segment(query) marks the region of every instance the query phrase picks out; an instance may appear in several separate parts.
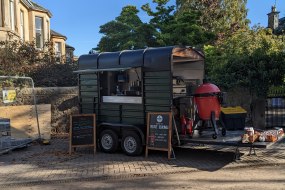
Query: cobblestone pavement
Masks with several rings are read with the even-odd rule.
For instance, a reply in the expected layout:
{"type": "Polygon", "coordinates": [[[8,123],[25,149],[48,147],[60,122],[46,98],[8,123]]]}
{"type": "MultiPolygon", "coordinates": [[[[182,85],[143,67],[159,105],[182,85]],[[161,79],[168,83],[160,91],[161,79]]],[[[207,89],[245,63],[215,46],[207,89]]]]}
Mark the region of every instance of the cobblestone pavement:
{"type": "Polygon", "coordinates": [[[234,147],[204,146],[190,146],[190,148],[179,148],[175,149],[176,159],[168,160],[166,152],[152,151],[149,152],[149,157],[145,159],[144,155],[136,157],[129,157],[120,152],[113,154],[109,154],[98,152],[94,155],[91,148],[82,148],[77,150],[75,154],[69,155],[68,150],[69,143],[68,138],[53,138],[50,145],[45,145],[33,144],[27,148],[13,151],[7,154],[0,156],[0,188],[11,186],[22,186],[34,184],[55,183],[69,182],[75,179],[80,180],[105,179],[131,178],[138,176],[146,176],[170,174],[181,173],[195,171],[216,171],[222,169],[228,169],[242,167],[251,167],[263,165],[280,165],[285,167],[285,139],[266,149],[257,149],[257,155],[247,156],[249,148],[241,148],[241,160],[234,161],[234,147]]]}

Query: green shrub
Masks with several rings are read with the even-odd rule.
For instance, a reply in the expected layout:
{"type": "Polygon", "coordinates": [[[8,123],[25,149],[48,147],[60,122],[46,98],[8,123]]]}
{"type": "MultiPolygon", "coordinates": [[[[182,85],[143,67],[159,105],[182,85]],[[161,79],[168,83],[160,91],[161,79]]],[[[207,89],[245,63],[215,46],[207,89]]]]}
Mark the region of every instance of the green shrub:
{"type": "Polygon", "coordinates": [[[72,72],[77,69],[77,63],[57,64],[55,55],[53,49],[53,44],[47,41],[42,49],[37,49],[34,42],[23,42],[15,40],[11,41],[0,41],[0,75],[9,76],[25,76],[32,77],[35,83],[35,86],[47,87],[52,86],[75,86],[77,82],[76,75],[72,72]]]}

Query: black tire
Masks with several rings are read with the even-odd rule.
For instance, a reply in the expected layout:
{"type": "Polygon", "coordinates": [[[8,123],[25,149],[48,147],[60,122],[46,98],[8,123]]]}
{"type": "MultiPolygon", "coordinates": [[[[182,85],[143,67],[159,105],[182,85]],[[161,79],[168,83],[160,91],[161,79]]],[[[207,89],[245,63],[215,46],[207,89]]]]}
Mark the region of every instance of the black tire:
{"type": "Polygon", "coordinates": [[[212,137],[213,139],[217,139],[217,135],[215,134],[213,134],[212,137]]]}
{"type": "Polygon", "coordinates": [[[131,156],[136,156],[141,154],[143,148],[142,145],[142,141],[140,137],[136,132],[132,131],[126,131],[128,132],[124,132],[123,135],[121,143],[122,150],[124,151],[126,155],[131,156]]]}
{"type": "Polygon", "coordinates": [[[110,153],[111,153],[115,152],[118,148],[118,136],[114,131],[110,130],[107,129],[107,130],[102,131],[100,135],[100,141],[99,139],[100,144],[100,148],[101,148],[103,152],[110,153]]]}

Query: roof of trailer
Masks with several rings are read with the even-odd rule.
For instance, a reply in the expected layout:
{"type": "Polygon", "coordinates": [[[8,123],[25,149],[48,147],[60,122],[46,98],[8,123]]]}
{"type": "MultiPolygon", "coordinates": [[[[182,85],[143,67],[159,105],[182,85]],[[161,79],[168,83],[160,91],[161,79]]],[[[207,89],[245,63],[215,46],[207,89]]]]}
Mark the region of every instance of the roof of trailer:
{"type": "Polygon", "coordinates": [[[200,52],[191,47],[186,47],[170,46],[168,47],[150,48],[135,50],[126,50],[118,52],[105,52],[80,56],[78,61],[79,67],[78,73],[85,72],[95,72],[113,69],[129,68],[138,67],[143,67],[147,70],[171,70],[171,63],[187,62],[200,61],[204,61],[204,55],[200,52]]]}

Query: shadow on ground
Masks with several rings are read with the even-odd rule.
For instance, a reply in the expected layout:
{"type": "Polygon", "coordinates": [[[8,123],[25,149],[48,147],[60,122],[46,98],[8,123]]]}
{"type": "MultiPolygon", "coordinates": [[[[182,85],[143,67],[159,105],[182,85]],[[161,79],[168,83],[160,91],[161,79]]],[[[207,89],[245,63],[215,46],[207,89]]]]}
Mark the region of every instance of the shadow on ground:
{"type": "Polygon", "coordinates": [[[147,170],[149,169],[155,171],[155,169],[162,171],[176,169],[180,167],[184,169],[196,169],[206,171],[216,171],[232,162],[233,162],[234,154],[233,152],[228,152],[209,150],[198,148],[199,149],[187,148],[178,148],[174,149],[176,159],[167,160],[167,152],[149,150],[149,154],[148,158],[145,158],[144,153],[140,156],[134,157],[126,156],[119,150],[118,152],[111,154],[104,153],[99,151],[93,156],[93,148],[83,148],[77,149],[75,153],[71,155],[68,154],[68,149],[69,143],[67,138],[56,138],[51,140],[51,145],[43,145],[35,144],[25,149],[16,150],[5,155],[0,156],[0,165],[27,164],[35,165],[39,167],[47,168],[52,166],[57,167],[64,165],[70,168],[78,163],[81,165],[94,163],[99,166],[98,164],[106,165],[115,164],[131,167],[132,166],[135,172],[138,168],[147,170]]]}

